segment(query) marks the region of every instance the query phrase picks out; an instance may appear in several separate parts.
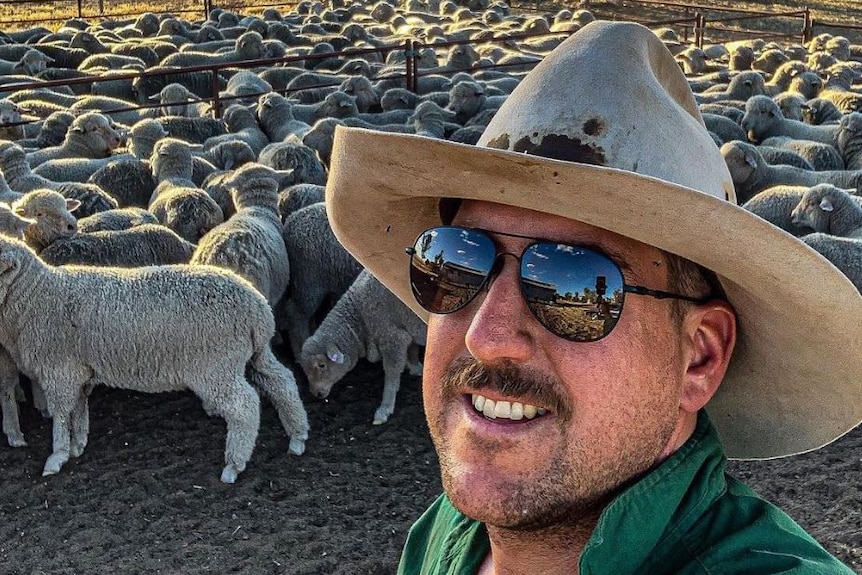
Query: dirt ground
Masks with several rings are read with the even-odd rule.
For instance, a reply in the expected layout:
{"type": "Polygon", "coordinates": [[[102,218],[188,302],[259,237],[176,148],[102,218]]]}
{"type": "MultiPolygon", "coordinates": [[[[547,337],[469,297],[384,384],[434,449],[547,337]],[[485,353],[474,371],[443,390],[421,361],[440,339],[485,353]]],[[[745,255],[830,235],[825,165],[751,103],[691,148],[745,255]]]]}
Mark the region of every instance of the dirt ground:
{"type": "MultiPolygon", "coordinates": [[[[50,450],[50,425],[30,405],[22,406],[22,426],[30,446],[22,449],[0,448],[0,575],[83,575],[149,573],[178,574],[221,573],[315,575],[384,575],[394,573],[407,528],[440,491],[436,460],[422,412],[419,379],[405,376],[394,416],[383,426],[370,425],[382,388],[382,369],[362,363],[326,402],[305,399],[313,431],[303,457],[287,455],[287,441],[273,408],[264,402],[259,440],[249,467],[232,487],[218,482],[223,459],[224,425],[221,419],[207,417],[192,394],[145,395],[100,388],[91,396],[91,440],[82,457],[67,464],[59,475],[43,478],[40,470],[50,450]]],[[[764,496],[780,505],[835,554],[862,574],[862,430],[857,430],[821,452],[773,462],[735,463],[730,468],[764,496]]]]}

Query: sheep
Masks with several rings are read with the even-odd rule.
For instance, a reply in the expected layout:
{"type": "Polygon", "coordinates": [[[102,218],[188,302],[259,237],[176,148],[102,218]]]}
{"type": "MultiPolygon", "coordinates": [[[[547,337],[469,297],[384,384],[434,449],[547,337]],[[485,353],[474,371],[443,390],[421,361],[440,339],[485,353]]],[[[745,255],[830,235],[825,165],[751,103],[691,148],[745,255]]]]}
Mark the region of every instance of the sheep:
{"type": "Polygon", "coordinates": [[[845,170],[845,163],[839,151],[832,145],[806,140],[799,140],[783,136],[775,136],[763,140],[762,145],[788,149],[796,153],[809,162],[815,171],[824,171],[845,170]]]}
{"type": "Polygon", "coordinates": [[[718,115],[707,113],[702,113],[702,117],[708,131],[716,135],[722,143],[733,140],[743,140],[747,137],[741,126],[729,118],[722,115],[718,115]]]}
{"type": "Polygon", "coordinates": [[[173,116],[160,118],[157,121],[170,136],[194,144],[202,144],[210,138],[227,134],[228,130],[224,120],[212,118],[189,118],[173,116]]]}
{"type": "Polygon", "coordinates": [[[110,156],[113,150],[119,146],[122,140],[121,135],[115,130],[111,121],[101,113],[95,112],[88,112],[77,117],[71,125],[62,144],[58,146],[29,153],[25,156],[31,167],[35,168],[39,164],[51,159],[80,157],[85,158],[102,158],[110,156]]]}
{"type": "Polygon", "coordinates": [[[23,194],[36,189],[44,188],[55,189],[59,184],[37,175],[32,172],[23,149],[14,142],[0,141],[0,172],[8,183],[9,187],[16,192],[23,194]]]}
{"type": "Polygon", "coordinates": [[[204,191],[193,187],[172,186],[159,192],[155,199],[149,205],[149,209],[156,217],[160,223],[175,232],[186,241],[196,243],[211,230],[224,221],[223,212],[216,202],[204,191]]]}
{"type": "Polygon", "coordinates": [[[862,255],[862,240],[835,236],[822,233],[812,233],[801,238],[807,245],[825,257],[849,279],[862,295],[862,255]]]}
{"type": "Polygon", "coordinates": [[[761,145],[757,147],[766,162],[771,165],[788,165],[807,170],[814,171],[814,168],[809,161],[804,158],[797,153],[789,149],[765,145],[761,145]]]}
{"type": "Polygon", "coordinates": [[[166,85],[158,94],[151,97],[151,100],[158,101],[161,105],[161,114],[165,116],[181,116],[194,118],[206,116],[210,109],[210,104],[202,102],[184,86],[178,83],[172,83],[166,85]]]}
{"type": "Polygon", "coordinates": [[[459,82],[452,87],[449,93],[449,102],[445,109],[456,114],[457,120],[463,124],[483,109],[496,109],[500,107],[507,96],[487,96],[482,85],[476,82],[459,82]]]}
{"type": "Polygon", "coordinates": [[[77,220],[71,212],[75,211],[80,204],[78,200],[65,198],[60,194],[52,190],[34,190],[14,202],[11,207],[17,216],[35,220],[24,230],[24,241],[37,253],[56,240],[73,236],[77,231],[77,220]]]}
{"type": "Polygon", "coordinates": [[[38,134],[35,138],[19,140],[17,143],[23,148],[43,148],[60,145],[63,141],[69,128],[76,117],[65,110],[51,113],[42,123],[38,134]]]}
{"type": "Polygon", "coordinates": [[[300,209],[286,216],[282,233],[293,272],[289,294],[282,300],[277,318],[279,325],[286,327],[290,348],[295,360],[299,359],[304,341],[310,336],[316,326],[314,322],[324,305],[340,299],[356,278],[363,268],[336,239],[332,231],[326,214],[325,205],[321,202],[300,209]]]}
{"type": "Polygon", "coordinates": [[[238,139],[246,142],[256,154],[260,154],[261,151],[270,141],[266,134],[262,131],[256,120],[253,112],[241,104],[234,104],[225,109],[224,118],[229,134],[208,138],[204,143],[204,150],[208,149],[222,142],[234,139],[238,139]]]}
{"type": "Polygon", "coordinates": [[[78,219],[78,230],[79,234],[83,234],[101,231],[115,231],[124,230],[144,224],[157,224],[158,220],[152,213],[142,208],[136,207],[127,207],[125,208],[116,208],[104,211],[85,217],[78,219]]]}
{"type": "Polygon", "coordinates": [[[801,108],[802,112],[802,120],[806,123],[814,125],[833,124],[839,123],[843,115],[834,103],[828,100],[821,98],[813,98],[804,103],[801,108]]]}
{"type": "Polygon", "coordinates": [[[251,147],[245,142],[240,140],[234,140],[217,144],[202,154],[202,158],[211,163],[212,165],[221,170],[232,170],[255,160],[255,154],[251,147]]]}
{"type": "Polygon", "coordinates": [[[186,67],[261,59],[265,56],[265,49],[263,45],[263,39],[259,33],[249,30],[238,38],[234,49],[228,52],[217,54],[211,54],[204,52],[182,52],[170,55],[161,62],[162,66],[186,67]]]}
{"type": "Polygon", "coordinates": [[[320,398],[327,398],[333,385],[354,368],[360,358],[365,357],[372,362],[382,361],[385,374],[383,396],[380,405],[374,414],[373,423],[377,425],[385,423],[394,412],[395,401],[402,373],[406,366],[412,375],[421,375],[421,364],[409,355],[411,346],[424,346],[426,330],[424,322],[368,272],[363,270],[325,318],[317,330],[302,345],[300,364],[307,376],[312,394],[320,398]]]}
{"type": "Polygon", "coordinates": [[[796,207],[792,210],[791,215],[794,224],[811,228],[816,232],[822,232],[837,236],[848,237],[862,239],[862,205],[848,192],[828,184],[821,184],[806,190],[796,207]]]}
{"type": "Polygon", "coordinates": [[[24,138],[25,132],[23,124],[24,120],[22,114],[23,111],[18,105],[11,101],[5,100],[0,100],[0,139],[5,140],[19,140],[24,138]]]}
{"type": "Polygon", "coordinates": [[[8,62],[4,60],[0,60],[0,74],[6,75],[22,72],[27,75],[34,76],[46,69],[48,64],[52,63],[53,59],[36,49],[28,49],[17,62],[8,62]]]}
{"type": "Polygon", "coordinates": [[[24,196],[24,194],[13,191],[9,186],[1,170],[0,172],[0,202],[8,204],[24,196]]]}
{"type": "Polygon", "coordinates": [[[229,104],[237,104],[248,105],[256,103],[259,97],[265,94],[272,92],[272,86],[253,72],[248,70],[241,70],[235,74],[228,80],[225,91],[220,96],[229,101],[229,104]]]}
{"type": "Polygon", "coordinates": [[[49,265],[78,265],[122,267],[137,267],[188,263],[195,249],[194,245],[184,240],[175,233],[158,223],[143,223],[124,230],[103,230],[77,234],[72,237],[57,240],[40,252],[39,257],[49,265]]]}
{"type": "Polygon", "coordinates": [[[289,215],[307,206],[324,201],[325,187],[321,185],[301,183],[292,185],[285,189],[279,192],[278,209],[283,222],[289,215]]]}
{"type": "Polygon", "coordinates": [[[810,140],[835,146],[837,139],[838,126],[814,126],[801,122],[783,118],[777,104],[768,96],[759,95],[751,97],[745,104],[745,115],[741,123],[742,127],[746,132],[750,141],[758,143],[772,136],[786,136],[800,140],[810,140]]]}
{"type": "Polygon", "coordinates": [[[113,161],[124,159],[134,159],[129,153],[105,158],[62,158],[45,161],[32,170],[34,174],[56,182],[86,182],[91,175],[101,168],[113,161]]]}
{"type": "Polygon", "coordinates": [[[80,456],[88,440],[87,390],[97,383],[136,391],[157,392],[189,389],[201,398],[206,412],[223,416],[228,426],[222,482],[233,483],[246,466],[254,446],[259,425],[259,389],[274,402],[290,441],[290,453],[302,454],[309,425],[292,373],[277,361],[268,343],[274,333],[274,322],[267,302],[246,282],[227,270],[202,266],[156,266],[124,270],[95,267],[52,267],[42,262],[28,246],[14,239],[0,239],[0,266],[5,278],[2,289],[3,312],[0,316],[0,346],[7,350],[20,371],[41,385],[53,422],[53,451],[44,464],[43,475],[57,474],[70,457],[80,456]],[[144,321],[140,318],[167,318],[160,322],[144,321]],[[34,284],[41,287],[35,294],[31,288],[34,284]],[[57,323],[58,316],[71,319],[57,323]]]}
{"type": "MultiPolygon", "coordinates": [[[[806,100],[801,94],[789,92],[783,92],[773,97],[773,99],[778,105],[782,115],[784,118],[799,121],[804,121],[803,107],[806,105],[806,100]]],[[[743,138],[734,138],[737,139],[745,139],[743,138]]]]}
{"type": "Polygon", "coordinates": [[[788,88],[788,92],[800,94],[805,100],[816,98],[823,88],[823,80],[815,73],[807,71],[793,77],[788,88]]]}
{"type": "Polygon", "coordinates": [[[811,186],[820,183],[829,183],[842,188],[858,188],[862,182],[862,171],[828,171],[814,172],[783,165],[769,166],[755,146],[741,141],[732,141],[722,145],[720,150],[725,160],[734,183],[738,202],[743,203],[764,189],[778,185],[798,185],[811,186]]]}
{"type": "Polygon", "coordinates": [[[357,75],[347,78],[339,85],[338,89],[343,92],[356,97],[356,106],[360,113],[367,113],[375,111],[380,108],[380,96],[374,88],[370,80],[366,77],[357,75]]]}
{"type": "Polygon", "coordinates": [[[742,72],[731,78],[726,88],[720,91],[719,89],[698,94],[695,94],[695,100],[698,104],[722,101],[745,101],[754,96],[761,95],[766,93],[765,81],[759,73],[754,71],[742,72]]]}
{"type": "MultiPolygon", "coordinates": [[[[132,92],[139,104],[149,104],[153,96],[159,93],[167,84],[178,83],[185,87],[198,98],[208,98],[213,96],[213,72],[207,71],[188,71],[177,72],[175,67],[169,67],[161,65],[146,69],[146,74],[132,79],[132,92]]],[[[215,83],[218,90],[224,89],[226,83],[225,78],[216,73],[215,83]]]]}
{"type": "Polygon", "coordinates": [[[308,183],[320,185],[326,185],[326,169],[317,157],[315,151],[301,143],[285,142],[276,142],[266,146],[261,152],[258,159],[259,163],[277,170],[293,170],[293,183],[308,183]]]}
{"type": "Polygon", "coordinates": [[[310,125],[295,119],[293,112],[293,104],[286,98],[277,93],[264,94],[259,98],[256,110],[257,118],[261,128],[271,142],[278,142],[282,141],[291,134],[297,134],[300,138],[311,129],[310,125]]]}
{"type": "Polygon", "coordinates": [[[199,243],[191,260],[191,264],[207,264],[230,269],[251,282],[266,298],[271,306],[275,306],[286,290],[290,276],[287,251],[281,235],[281,222],[278,210],[278,198],[276,179],[264,177],[251,177],[247,175],[254,166],[249,166],[236,171],[233,179],[232,196],[235,206],[235,213],[228,220],[212,229],[199,243]]]}
{"type": "Polygon", "coordinates": [[[56,191],[61,195],[68,200],[77,200],[79,204],[75,211],[76,218],[84,218],[105,211],[118,208],[118,202],[109,194],[94,184],[89,183],[71,182],[63,182],[57,186],[56,191]]]}
{"type": "Polygon", "coordinates": [[[844,161],[846,168],[852,170],[862,169],[862,113],[856,112],[852,112],[842,117],[838,125],[837,146],[838,150],[844,161]]]}
{"type": "Polygon", "coordinates": [[[135,207],[146,208],[156,188],[157,183],[148,164],[138,160],[117,160],[109,163],[92,174],[87,183],[95,184],[116,200],[119,207],[135,207]]]}

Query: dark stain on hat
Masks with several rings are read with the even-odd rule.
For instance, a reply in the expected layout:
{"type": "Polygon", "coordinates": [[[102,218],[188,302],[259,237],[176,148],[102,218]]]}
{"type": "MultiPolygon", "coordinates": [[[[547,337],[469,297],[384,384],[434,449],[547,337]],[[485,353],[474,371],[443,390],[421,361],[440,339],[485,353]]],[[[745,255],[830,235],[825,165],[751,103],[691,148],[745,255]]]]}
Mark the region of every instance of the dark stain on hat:
{"type": "Polygon", "coordinates": [[[584,143],[577,138],[555,134],[547,134],[537,145],[527,135],[514,143],[513,151],[565,161],[606,166],[606,161],[604,151],[601,147],[584,143]]]}
{"type": "Polygon", "coordinates": [[[593,118],[586,121],[583,125],[583,131],[586,135],[593,136],[600,136],[604,132],[605,126],[604,122],[597,118],[593,118]]]}
{"type": "Polygon", "coordinates": [[[486,145],[488,148],[492,148],[504,150],[509,150],[509,134],[503,134],[490,140],[486,145]]]}

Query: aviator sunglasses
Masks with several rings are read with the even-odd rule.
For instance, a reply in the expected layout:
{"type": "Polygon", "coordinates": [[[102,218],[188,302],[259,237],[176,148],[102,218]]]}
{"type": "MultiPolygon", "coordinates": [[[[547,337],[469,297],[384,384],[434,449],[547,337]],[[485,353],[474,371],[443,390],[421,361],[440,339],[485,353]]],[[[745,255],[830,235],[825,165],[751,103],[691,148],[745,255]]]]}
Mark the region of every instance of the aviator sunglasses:
{"type": "MultiPolygon", "coordinates": [[[[539,323],[556,336],[574,342],[594,342],[608,335],[617,323],[627,294],[644,295],[660,299],[671,298],[705,304],[712,297],[698,298],[626,284],[619,265],[602,252],[590,247],[542,240],[532,241],[519,255],[499,250],[489,231],[453,226],[440,226],[425,230],[406,251],[410,256],[410,276],[412,292],[419,305],[428,312],[436,314],[452,313],[468,305],[502,268],[502,256],[511,255],[520,262],[520,287],[524,301],[539,323]]],[[[496,235],[528,239],[536,238],[493,231],[496,235]]]]}

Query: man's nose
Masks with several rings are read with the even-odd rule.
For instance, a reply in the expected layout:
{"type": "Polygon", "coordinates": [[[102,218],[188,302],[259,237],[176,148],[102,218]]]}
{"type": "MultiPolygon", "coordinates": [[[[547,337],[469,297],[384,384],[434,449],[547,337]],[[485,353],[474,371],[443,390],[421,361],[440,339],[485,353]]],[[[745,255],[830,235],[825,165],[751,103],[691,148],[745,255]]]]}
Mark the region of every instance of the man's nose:
{"type": "Polygon", "coordinates": [[[522,296],[519,273],[519,261],[515,258],[501,257],[498,263],[500,270],[488,280],[489,284],[468,309],[475,310],[470,326],[465,337],[466,346],[471,355],[478,360],[490,364],[503,360],[518,362],[526,362],[535,351],[534,324],[536,323],[522,296]]]}

